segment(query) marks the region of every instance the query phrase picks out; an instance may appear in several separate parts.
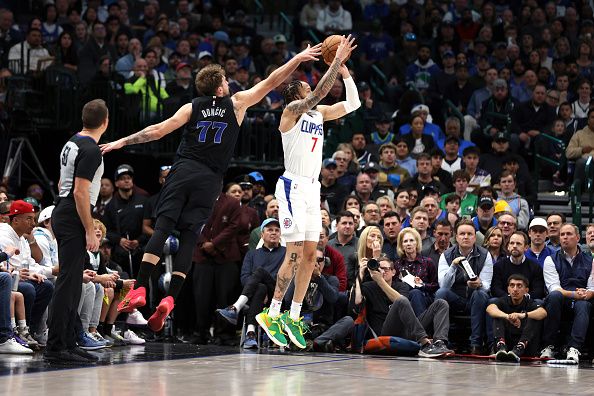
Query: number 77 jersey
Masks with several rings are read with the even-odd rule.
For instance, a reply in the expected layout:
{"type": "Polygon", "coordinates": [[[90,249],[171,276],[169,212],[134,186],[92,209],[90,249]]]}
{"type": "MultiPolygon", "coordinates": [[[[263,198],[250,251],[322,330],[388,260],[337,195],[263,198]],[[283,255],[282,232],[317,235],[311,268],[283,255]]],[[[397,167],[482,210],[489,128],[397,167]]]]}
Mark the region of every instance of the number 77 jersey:
{"type": "Polygon", "coordinates": [[[201,162],[217,173],[224,173],[234,152],[234,148],[237,141],[240,129],[234,110],[232,101],[229,96],[223,97],[204,96],[192,100],[192,114],[189,121],[184,128],[182,138],[176,154],[180,158],[188,158],[201,162]]]}
{"type": "Polygon", "coordinates": [[[287,132],[281,133],[284,155],[284,161],[285,169],[292,174],[314,179],[318,179],[321,169],[323,144],[324,140],[323,117],[321,113],[315,110],[311,110],[302,114],[295,125],[287,132]]]}

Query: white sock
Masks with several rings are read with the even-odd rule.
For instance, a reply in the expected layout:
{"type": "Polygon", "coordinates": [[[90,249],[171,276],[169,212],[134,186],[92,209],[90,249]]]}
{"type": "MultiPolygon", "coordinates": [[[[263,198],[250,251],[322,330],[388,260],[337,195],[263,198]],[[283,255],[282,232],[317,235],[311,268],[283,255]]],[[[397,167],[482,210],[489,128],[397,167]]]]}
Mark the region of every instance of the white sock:
{"type": "Polygon", "coordinates": [[[244,295],[240,295],[238,299],[233,305],[236,309],[237,312],[240,312],[245,305],[248,301],[248,297],[244,295]]]}
{"type": "Polygon", "coordinates": [[[302,303],[298,303],[294,301],[292,301],[290,312],[290,314],[289,315],[292,320],[297,321],[299,320],[300,316],[301,309],[302,307],[302,303]]]}
{"type": "Polygon", "coordinates": [[[23,329],[27,326],[26,321],[27,320],[18,320],[18,327],[19,329],[23,329]]]}
{"type": "Polygon", "coordinates": [[[247,329],[246,334],[250,334],[248,333],[253,332],[255,333],[255,326],[251,324],[247,326],[247,329]]]}
{"type": "Polygon", "coordinates": [[[15,329],[16,327],[16,319],[13,317],[11,317],[11,329],[15,329]]]}
{"type": "Polygon", "coordinates": [[[282,301],[277,300],[273,298],[271,302],[268,314],[269,316],[274,318],[280,315],[280,311],[282,306],[282,301]]]}

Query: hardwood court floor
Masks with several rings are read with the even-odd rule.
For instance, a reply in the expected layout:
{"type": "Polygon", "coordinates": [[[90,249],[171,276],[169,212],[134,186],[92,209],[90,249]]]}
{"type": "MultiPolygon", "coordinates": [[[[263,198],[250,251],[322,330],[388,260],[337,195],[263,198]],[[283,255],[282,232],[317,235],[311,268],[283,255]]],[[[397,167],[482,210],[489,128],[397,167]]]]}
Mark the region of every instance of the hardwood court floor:
{"type": "Polygon", "coordinates": [[[147,344],[147,347],[125,347],[101,352],[101,363],[94,367],[70,367],[47,365],[38,357],[0,355],[0,394],[21,395],[182,395],[230,395],[363,395],[404,394],[413,396],[422,395],[541,395],[586,394],[594,390],[594,373],[589,364],[578,366],[552,367],[538,363],[517,365],[485,361],[400,358],[339,354],[287,353],[238,353],[238,348],[208,346],[202,347],[180,344],[147,344]]]}

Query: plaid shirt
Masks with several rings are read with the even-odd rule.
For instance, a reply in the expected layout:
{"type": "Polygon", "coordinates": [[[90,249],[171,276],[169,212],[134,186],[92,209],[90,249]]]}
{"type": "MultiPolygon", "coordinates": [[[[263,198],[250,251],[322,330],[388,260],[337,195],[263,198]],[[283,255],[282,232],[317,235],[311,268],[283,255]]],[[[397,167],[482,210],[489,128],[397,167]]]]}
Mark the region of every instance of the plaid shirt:
{"type": "Polygon", "coordinates": [[[405,258],[396,259],[395,266],[398,277],[403,277],[402,273],[404,269],[415,277],[419,277],[424,282],[424,286],[421,289],[430,293],[434,294],[439,287],[438,280],[437,269],[435,264],[429,257],[417,255],[414,261],[409,261],[405,258]]]}

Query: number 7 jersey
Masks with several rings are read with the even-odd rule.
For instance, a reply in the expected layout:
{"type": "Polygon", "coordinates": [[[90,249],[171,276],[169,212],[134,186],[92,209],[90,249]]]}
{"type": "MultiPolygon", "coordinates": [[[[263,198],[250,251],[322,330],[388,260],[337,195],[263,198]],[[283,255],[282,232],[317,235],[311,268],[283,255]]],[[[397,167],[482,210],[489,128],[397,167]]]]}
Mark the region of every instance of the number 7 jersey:
{"type": "Polygon", "coordinates": [[[317,180],[321,171],[323,143],[324,139],[323,120],[322,114],[314,109],[302,114],[295,125],[287,132],[281,133],[284,155],[284,165],[286,170],[292,174],[317,180]]]}
{"type": "Polygon", "coordinates": [[[188,158],[204,164],[215,172],[220,174],[224,173],[234,152],[240,129],[234,110],[232,98],[228,96],[222,97],[204,96],[193,99],[192,104],[192,114],[189,121],[185,126],[180,144],[177,151],[177,158],[188,158]]]}

